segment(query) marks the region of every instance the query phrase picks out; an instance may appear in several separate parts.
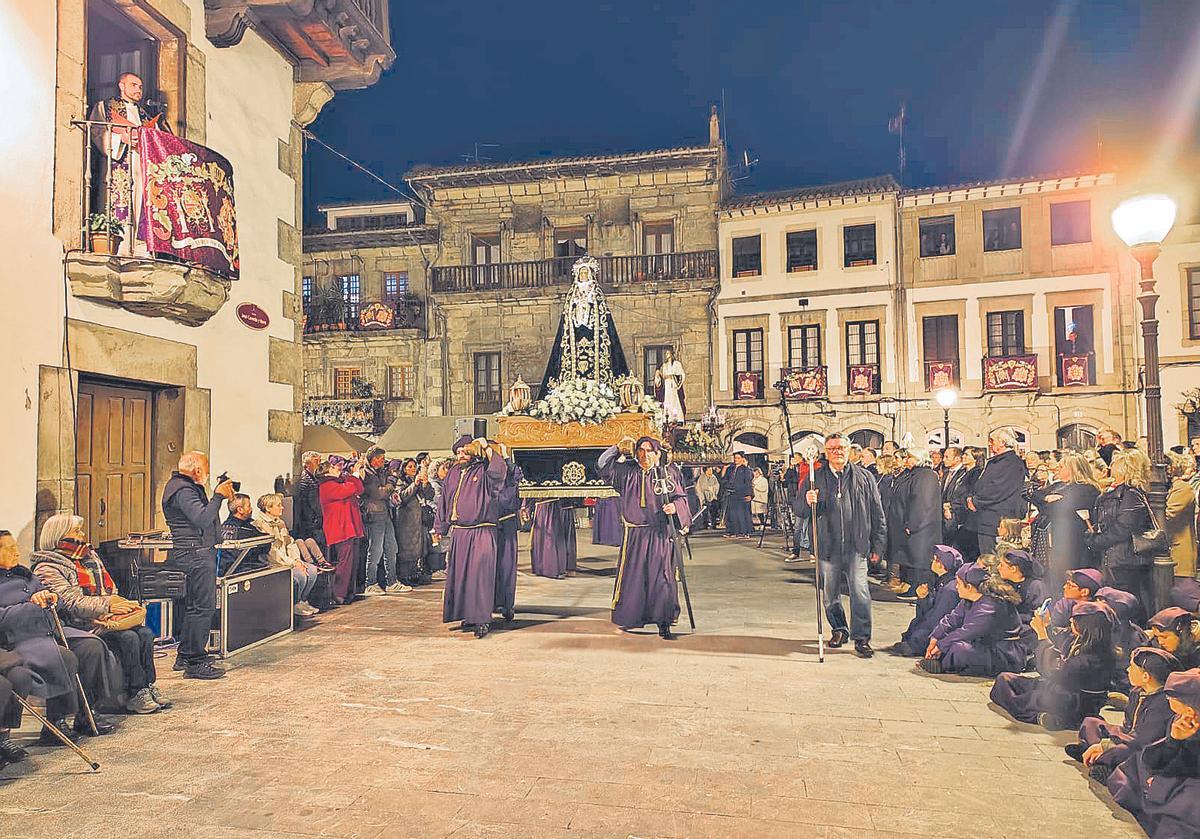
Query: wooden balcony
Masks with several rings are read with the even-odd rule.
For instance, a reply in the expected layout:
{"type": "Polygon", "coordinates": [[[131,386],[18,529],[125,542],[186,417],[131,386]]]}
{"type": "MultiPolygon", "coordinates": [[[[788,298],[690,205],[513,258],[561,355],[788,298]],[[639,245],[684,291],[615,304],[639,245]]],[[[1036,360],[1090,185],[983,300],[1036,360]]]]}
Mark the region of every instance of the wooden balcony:
{"type": "Polygon", "coordinates": [[[248,28],[253,29],[298,68],[300,82],[323,82],[335,89],[357,89],[371,86],[396,58],[391,44],[387,0],[205,0],[206,35],[218,47],[234,46],[240,42],[248,28]]]}
{"type": "MultiPolygon", "coordinates": [[[[572,280],[571,267],[579,257],[571,256],[535,261],[456,266],[441,266],[432,268],[432,290],[439,293],[455,293],[511,289],[534,289],[569,284],[572,280]]],[[[715,279],[719,276],[717,250],[670,254],[596,257],[599,264],[599,282],[606,291],[617,291],[654,282],[696,279],[715,279]]]]}

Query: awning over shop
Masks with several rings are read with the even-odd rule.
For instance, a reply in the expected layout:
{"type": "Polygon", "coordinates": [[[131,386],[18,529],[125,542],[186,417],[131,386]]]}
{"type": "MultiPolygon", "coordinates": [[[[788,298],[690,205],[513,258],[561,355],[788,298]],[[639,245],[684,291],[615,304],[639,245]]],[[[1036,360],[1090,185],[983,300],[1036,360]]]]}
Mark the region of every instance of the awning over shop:
{"type": "Polygon", "coordinates": [[[398,417],[388,428],[379,439],[377,444],[387,452],[390,457],[411,457],[423,451],[435,456],[449,456],[451,446],[460,433],[472,433],[474,417],[463,417],[445,416],[441,417],[398,417]]]}
{"type": "Polygon", "coordinates": [[[302,451],[313,451],[323,454],[335,454],[344,455],[350,452],[364,452],[373,445],[369,440],[336,427],[328,425],[304,426],[302,440],[302,451]]]}

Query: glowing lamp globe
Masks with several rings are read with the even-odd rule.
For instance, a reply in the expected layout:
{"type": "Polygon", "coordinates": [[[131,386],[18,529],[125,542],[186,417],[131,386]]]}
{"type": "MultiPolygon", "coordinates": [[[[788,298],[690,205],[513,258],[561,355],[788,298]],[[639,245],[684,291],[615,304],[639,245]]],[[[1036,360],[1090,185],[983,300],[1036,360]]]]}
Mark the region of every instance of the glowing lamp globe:
{"type": "Polygon", "coordinates": [[[957,400],[958,394],[956,390],[952,388],[946,388],[937,391],[935,395],[936,400],[943,409],[949,409],[955,405],[957,400]]]}
{"type": "Polygon", "coordinates": [[[1166,238],[1175,221],[1177,208],[1175,203],[1169,196],[1162,194],[1150,194],[1133,197],[1122,202],[1113,210],[1111,217],[1114,231],[1131,248],[1140,245],[1158,245],[1166,238]]]}

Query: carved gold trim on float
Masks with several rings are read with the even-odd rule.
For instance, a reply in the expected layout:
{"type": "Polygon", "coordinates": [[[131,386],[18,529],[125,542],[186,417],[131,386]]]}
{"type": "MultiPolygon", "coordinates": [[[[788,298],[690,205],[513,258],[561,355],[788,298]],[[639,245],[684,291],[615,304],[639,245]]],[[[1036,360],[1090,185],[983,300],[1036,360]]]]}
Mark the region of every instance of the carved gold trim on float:
{"type": "Polygon", "coordinates": [[[644,436],[659,437],[648,414],[622,413],[600,424],[583,425],[576,422],[562,424],[525,416],[496,416],[497,427],[496,440],[512,449],[583,448],[607,447],[618,443],[624,437],[638,438],[644,436]]]}

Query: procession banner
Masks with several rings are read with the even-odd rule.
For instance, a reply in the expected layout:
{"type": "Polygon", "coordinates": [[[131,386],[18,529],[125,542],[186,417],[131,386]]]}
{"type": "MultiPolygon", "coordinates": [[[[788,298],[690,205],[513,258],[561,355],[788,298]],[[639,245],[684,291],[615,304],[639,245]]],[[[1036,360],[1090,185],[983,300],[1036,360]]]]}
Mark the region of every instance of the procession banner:
{"type": "Polygon", "coordinates": [[[200,266],[229,279],[238,279],[239,259],[235,214],[233,169],[225,158],[208,148],[154,128],[145,128],[141,132],[140,149],[145,180],[145,196],[141,232],[150,252],[200,266]]]}
{"type": "Polygon", "coordinates": [[[1088,355],[1065,355],[1060,357],[1062,373],[1062,386],[1085,386],[1090,384],[1090,360],[1088,355]]]}
{"type": "Polygon", "coordinates": [[[758,372],[741,371],[736,373],[735,382],[735,392],[734,396],[736,400],[761,399],[761,380],[762,374],[758,372]]]}
{"type": "Polygon", "coordinates": [[[806,399],[824,397],[827,393],[827,383],[826,368],[822,366],[802,368],[782,368],[781,377],[785,384],[784,396],[788,399],[806,399]]]}
{"type": "Polygon", "coordinates": [[[1023,355],[1000,358],[983,358],[983,387],[985,391],[1028,391],[1037,389],[1037,355],[1023,355]]]}
{"type": "Polygon", "coordinates": [[[927,362],[927,390],[934,391],[954,386],[955,381],[955,364],[951,362],[927,362]]]}
{"type": "Polygon", "coordinates": [[[875,393],[876,365],[850,365],[848,371],[848,392],[852,395],[865,395],[875,393]]]}

